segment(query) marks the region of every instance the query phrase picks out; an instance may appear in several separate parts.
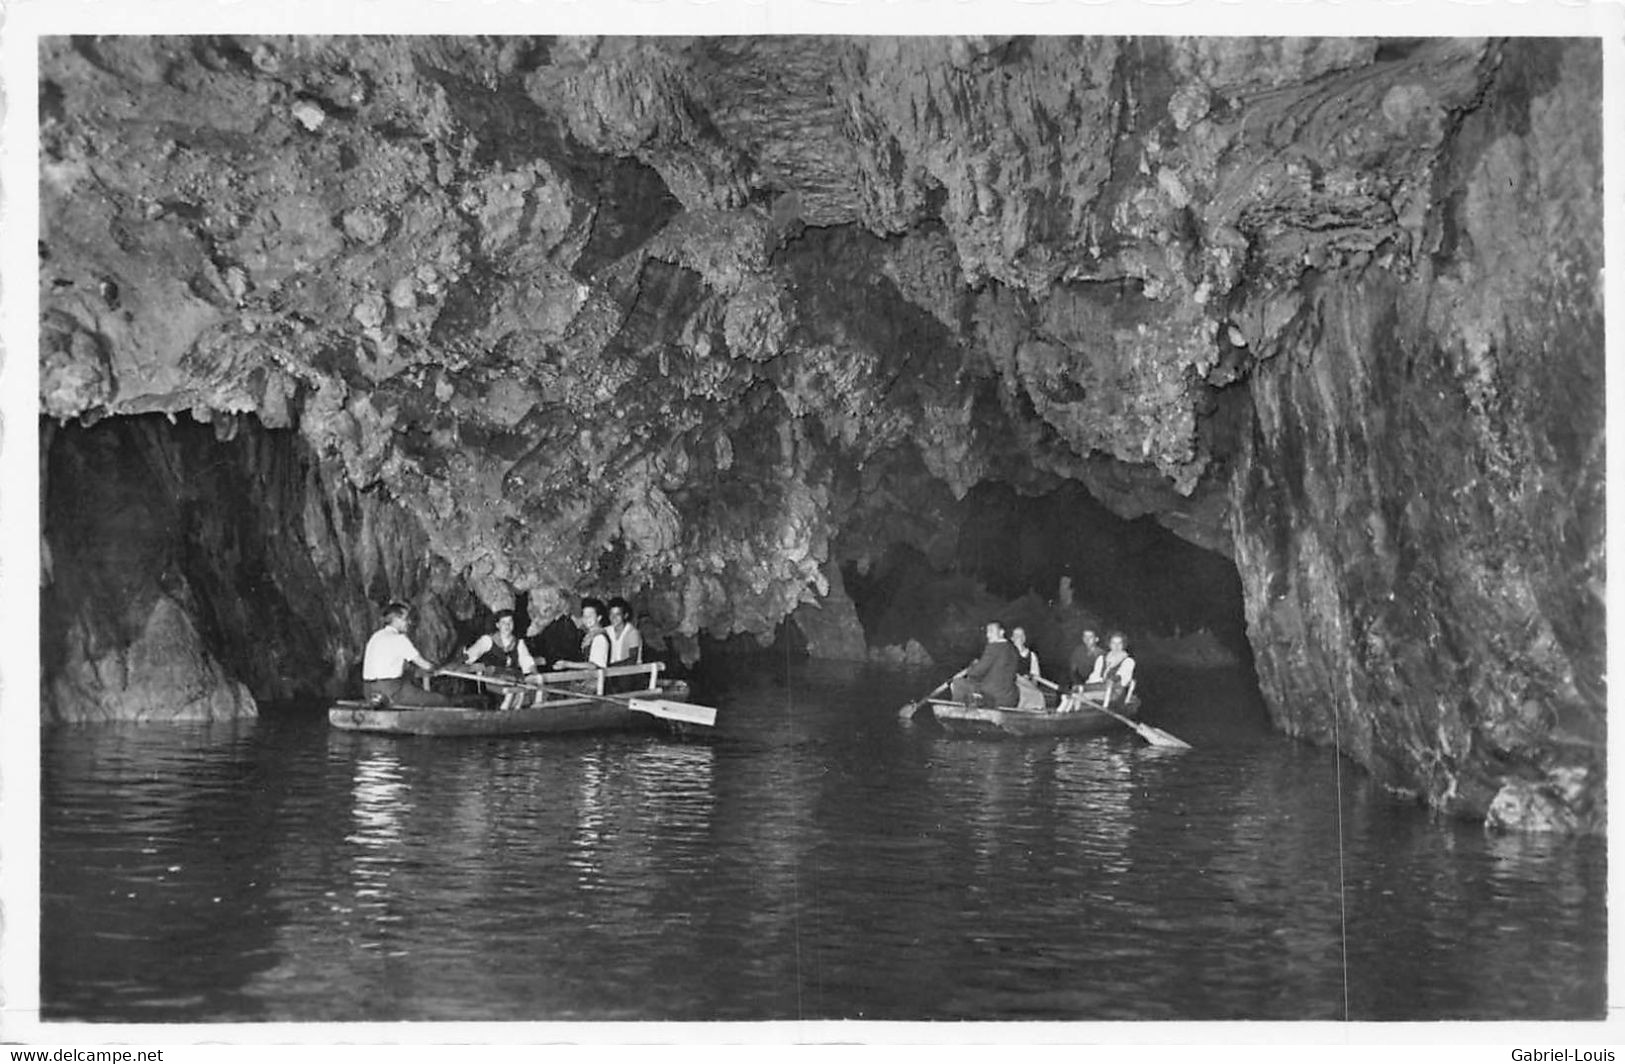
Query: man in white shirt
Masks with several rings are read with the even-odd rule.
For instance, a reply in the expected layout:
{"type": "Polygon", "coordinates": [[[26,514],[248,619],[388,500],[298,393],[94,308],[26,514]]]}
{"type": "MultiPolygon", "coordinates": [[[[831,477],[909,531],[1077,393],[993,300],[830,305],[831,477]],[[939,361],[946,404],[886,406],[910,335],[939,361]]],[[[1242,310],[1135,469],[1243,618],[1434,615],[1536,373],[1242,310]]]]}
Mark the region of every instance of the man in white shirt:
{"type": "Polygon", "coordinates": [[[643,646],[641,634],[636,626],[631,623],[631,606],[623,597],[613,597],[608,602],[609,625],[606,631],[611,643],[609,658],[612,665],[619,665],[641,663],[643,646]]]}
{"type": "MultiPolygon", "coordinates": [[[[643,662],[643,644],[641,634],[636,626],[631,623],[631,605],[624,597],[617,596],[609,599],[607,606],[609,623],[604,632],[609,641],[608,660],[612,666],[639,664],[643,662]]],[[[647,687],[647,679],[643,676],[624,676],[607,680],[606,690],[613,692],[631,692],[647,687]]]]}
{"type": "Polygon", "coordinates": [[[412,683],[405,675],[405,667],[408,662],[426,672],[434,672],[434,666],[421,655],[406,633],[411,621],[411,608],[401,602],[391,602],[384,611],[384,626],[371,636],[365,648],[363,663],[363,679],[364,695],[368,702],[382,700],[387,704],[399,706],[442,706],[452,704],[444,695],[412,683]]]}

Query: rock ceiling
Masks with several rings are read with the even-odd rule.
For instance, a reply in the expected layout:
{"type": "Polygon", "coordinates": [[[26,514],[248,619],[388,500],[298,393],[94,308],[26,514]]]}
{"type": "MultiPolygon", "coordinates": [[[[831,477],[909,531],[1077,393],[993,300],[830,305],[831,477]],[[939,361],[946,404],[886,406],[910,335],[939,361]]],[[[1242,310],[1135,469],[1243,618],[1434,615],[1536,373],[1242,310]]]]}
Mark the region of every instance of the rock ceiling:
{"type": "MultiPolygon", "coordinates": [[[[183,411],[229,435],[240,415],[291,428],[354,490],[384,494],[417,519],[433,552],[489,601],[606,578],[644,592],[676,631],[765,631],[826,588],[827,563],[928,536],[947,504],[985,479],[1033,491],[1076,479],[1123,515],[1145,514],[1241,562],[1261,680],[1287,730],[1322,739],[1360,704],[1483,665],[1493,643],[1468,622],[1416,620],[1470,610],[1506,560],[1492,545],[1452,562],[1451,523],[1489,514],[1538,547],[1491,614],[1547,641],[1513,697],[1493,665],[1479,701],[1579,704],[1599,646],[1580,587],[1600,572],[1600,347],[1600,55],[1588,43],[1330,38],[237,38],[50,37],[41,41],[41,409],[50,420],[183,411]],[[1453,496],[1414,470],[1423,443],[1470,481],[1453,496]],[[1559,412],[1519,355],[1540,352],[1578,406],[1559,412]],[[1287,708],[1302,681],[1337,694],[1325,709],[1287,708]],[[1540,508],[1562,481],[1569,509],[1540,508]]],[[[1443,805],[1464,768],[1416,769],[1412,740],[1365,729],[1367,763],[1407,749],[1405,776],[1443,805]]],[[[1467,747],[1488,741],[1481,721],[1451,719],[1467,747]]]]}

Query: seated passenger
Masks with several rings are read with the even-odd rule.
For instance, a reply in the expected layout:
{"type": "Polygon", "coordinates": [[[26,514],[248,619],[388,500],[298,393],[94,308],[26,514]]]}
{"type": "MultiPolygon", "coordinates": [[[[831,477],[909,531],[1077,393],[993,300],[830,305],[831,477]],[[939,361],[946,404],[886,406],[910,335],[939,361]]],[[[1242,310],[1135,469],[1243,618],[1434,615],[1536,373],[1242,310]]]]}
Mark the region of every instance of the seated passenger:
{"type": "Polygon", "coordinates": [[[966,705],[1015,706],[1018,701],[1016,678],[1018,663],[1016,652],[1005,638],[1004,626],[998,621],[990,621],[985,628],[987,644],[981,656],[952,679],[951,690],[953,699],[966,705]]]}
{"type": "Polygon", "coordinates": [[[1128,653],[1126,635],[1120,631],[1113,631],[1108,638],[1108,648],[1101,662],[1101,677],[1105,685],[1106,705],[1125,703],[1133,686],[1136,662],[1128,653]]]}
{"type": "MultiPolygon", "coordinates": [[[[612,666],[641,664],[643,660],[643,643],[640,631],[631,621],[631,608],[626,599],[618,596],[610,599],[607,604],[609,623],[605,631],[610,641],[609,661],[612,666]]],[[[629,692],[647,689],[650,684],[646,676],[624,676],[609,678],[606,689],[610,691],[629,692]]]]}
{"type": "Polygon", "coordinates": [[[1074,711],[1081,708],[1085,699],[1100,705],[1103,691],[1101,673],[1105,650],[1100,644],[1097,632],[1092,627],[1085,627],[1081,634],[1079,646],[1074,649],[1068,663],[1070,690],[1061,699],[1058,710],[1064,712],[1074,711]]]}
{"type": "Polygon", "coordinates": [[[426,673],[432,673],[435,667],[423,657],[406,634],[411,622],[411,610],[405,603],[391,602],[383,613],[384,625],[370,637],[364,651],[362,672],[364,697],[369,701],[384,705],[403,706],[443,706],[451,704],[450,700],[439,693],[414,684],[405,676],[405,667],[409,662],[426,673]]]}
{"type": "Polygon", "coordinates": [[[1026,629],[1018,624],[1010,630],[1010,642],[1017,655],[1018,661],[1018,675],[1029,677],[1035,681],[1041,678],[1040,665],[1038,655],[1028,645],[1026,629]]]}
{"type": "Polygon", "coordinates": [[[1081,634],[1080,645],[1073,652],[1069,661],[1070,680],[1074,687],[1101,681],[1100,670],[1105,651],[1100,644],[1096,631],[1092,628],[1085,628],[1081,634]]]}
{"type": "Polygon", "coordinates": [[[489,669],[502,670],[528,675],[536,670],[535,662],[524,640],[515,635],[515,611],[505,609],[496,613],[493,632],[481,636],[464,651],[465,664],[481,665],[489,669]]]}
{"type": "Polygon", "coordinates": [[[532,616],[526,635],[527,647],[538,664],[578,657],[581,640],[581,632],[577,618],[565,612],[546,622],[539,616],[532,616]]]}
{"type": "MultiPolygon", "coordinates": [[[[1119,708],[1126,704],[1134,686],[1135,660],[1128,654],[1126,636],[1120,631],[1113,631],[1108,638],[1108,648],[1097,657],[1088,678],[1074,685],[1071,692],[1062,700],[1061,711],[1072,711],[1091,706],[1110,708],[1119,708]]],[[[1074,655],[1074,665],[1078,663],[1079,655],[1074,655]]],[[[1081,670],[1074,667],[1074,677],[1081,670]]]]}
{"type": "Polygon", "coordinates": [[[581,610],[577,624],[583,632],[579,650],[582,659],[574,660],[555,660],[551,666],[554,670],[604,668],[610,665],[611,640],[604,626],[605,607],[598,598],[589,597],[581,599],[581,610]]]}
{"type": "Polygon", "coordinates": [[[1044,709],[1046,704],[1044,693],[1038,682],[1042,679],[1038,655],[1028,646],[1026,629],[1018,625],[1010,629],[1010,642],[1017,655],[1018,671],[1016,679],[1018,691],[1017,707],[1025,709],[1044,709]]]}

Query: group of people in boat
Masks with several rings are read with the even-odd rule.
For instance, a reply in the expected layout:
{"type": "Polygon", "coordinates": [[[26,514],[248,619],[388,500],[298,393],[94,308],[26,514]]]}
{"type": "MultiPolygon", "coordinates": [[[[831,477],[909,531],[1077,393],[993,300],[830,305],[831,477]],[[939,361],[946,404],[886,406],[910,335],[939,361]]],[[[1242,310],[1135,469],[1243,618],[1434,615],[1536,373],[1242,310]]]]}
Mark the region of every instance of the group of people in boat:
{"type": "Polygon", "coordinates": [[[545,666],[555,670],[597,668],[642,662],[643,639],[632,618],[632,609],[626,599],[617,596],[605,602],[595,597],[581,598],[577,614],[562,616],[544,627],[540,619],[533,619],[524,638],[516,636],[513,610],[500,610],[495,616],[495,630],[479,638],[464,651],[465,663],[513,671],[525,676],[537,675],[545,666]]]}
{"type": "Polygon", "coordinates": [[[1065,688],[1044,678],[1037,653],[1030,647],[1025,628],[1017,624],[1007,631],[1003,623],[994,619],[985,625],[986,645],[981,655],[950,681],[951,698],[968,705],[1041,708],[1046,704],[1040,686],[1046,686],[1061,692],[1056,710],[1069,713],[1091,705],[1107,707],[1126,701],[1134,686],[1135,661],[1128,651],[1127,637],[1121,630],[1111,630],[1103,647],[1097,628],[1085,627],[1068,663],[1065,688]]]}
{"type": "MultiPolygon", "coordinates": [[[[561,616],[549,625],[533,618],[524,637],[517,635],[515,611],[503,608],[493,616],[492,629],[462,650],[462,664],[467,667],[515,674],[524,680],[539,680],[544,669],[561,670],[601,668],[643,662],[644,643],[626,599],[616,596],[607,602],[591,596],[580,599],[579,612],[561,616]]],[[[428,675],[436,669],[417,649],[407,634],[413,618],[410,606],[392,601],[383,612],[383,626],[370,637],[362,657],[363,694],[368,701],[404,706],[449,706],[454,700],[408,678],[406,667],[411,664],[428,675]]]]}

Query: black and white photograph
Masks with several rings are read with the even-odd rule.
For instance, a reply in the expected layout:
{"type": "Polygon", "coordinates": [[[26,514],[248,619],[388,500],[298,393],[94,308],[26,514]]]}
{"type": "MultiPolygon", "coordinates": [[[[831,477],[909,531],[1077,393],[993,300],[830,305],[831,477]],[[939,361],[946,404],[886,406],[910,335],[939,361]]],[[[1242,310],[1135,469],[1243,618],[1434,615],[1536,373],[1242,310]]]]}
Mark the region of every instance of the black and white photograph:
{"type": "Polygon", "coordinates": [[[1618,245],[1621,7],[1553,4],[1519,27],[1386,19],[1300,33],[1301,5],[1252,3],[1246,29],[1164,13],[1140,32],[1086,4],[1025,5],[999,34],[972,4],[885,3],[882,31],[728,0],[685,34],[638,2],[587,13],[569,5],[438,4],[428,31],[364,2],[304,26],[265,4],[199,6],[196,21],[13,15],[6,46],[4,573],[11,627],[4,685],[4,1042],[29,1045],[365,1042],[607,1041],[1219,1043],[1246,1029],[1311,1042],[1389,1035],[1587,1049],[1624,1043],[1610,1000],[1607,675],[1608,344],[1605,255],[1618,245]]]}

